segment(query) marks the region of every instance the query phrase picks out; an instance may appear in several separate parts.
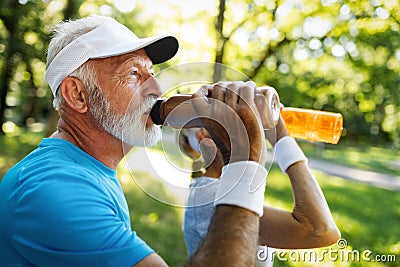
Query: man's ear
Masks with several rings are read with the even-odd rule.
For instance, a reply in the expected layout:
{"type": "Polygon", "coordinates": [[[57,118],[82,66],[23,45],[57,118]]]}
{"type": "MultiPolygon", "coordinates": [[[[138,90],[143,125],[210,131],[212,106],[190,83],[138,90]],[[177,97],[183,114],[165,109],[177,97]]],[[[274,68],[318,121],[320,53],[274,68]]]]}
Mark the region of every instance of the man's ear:
{"type": "Polygon", "coordinates": [[[69,107],[70,107],[74,110],[80,113],[83,113],[87,112],[88,108],[88,96],[86,91],[82,83],[78,78],[72,77],[66,77],[62,82],[60,86],[61,93],[64,100],[65,100],[69,107]]]}

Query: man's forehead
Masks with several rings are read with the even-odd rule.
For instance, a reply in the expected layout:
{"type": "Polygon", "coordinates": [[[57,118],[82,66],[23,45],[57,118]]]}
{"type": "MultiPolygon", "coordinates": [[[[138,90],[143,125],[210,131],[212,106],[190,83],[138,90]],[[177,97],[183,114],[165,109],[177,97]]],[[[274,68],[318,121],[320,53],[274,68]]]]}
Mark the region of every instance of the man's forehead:
{"type": "Polygon", "coordinates": [[[148,69],[152,69],[153,68],[153,64],[151,60],[148,56],[144,49],[141,49],[136,51],[125,54],[107,58],[101,59],[96,59],[94,60],[99,62],[100,68],[104,67],[104,63],[109,64],[109,68],[110,66],[114,71],[118,71],[124,68],[134,66],[144,66],[148,69]]]}
{"type": "Polygon", "coordinates": [[[124,55],[123,61],[128,61],[126,62],[132,61],[140,63],[149,67],[152,67],[153,65],[152,61],[151,60],[148,55],[144,49],[140,49],[140,50],[135,51],[124,55]]]}

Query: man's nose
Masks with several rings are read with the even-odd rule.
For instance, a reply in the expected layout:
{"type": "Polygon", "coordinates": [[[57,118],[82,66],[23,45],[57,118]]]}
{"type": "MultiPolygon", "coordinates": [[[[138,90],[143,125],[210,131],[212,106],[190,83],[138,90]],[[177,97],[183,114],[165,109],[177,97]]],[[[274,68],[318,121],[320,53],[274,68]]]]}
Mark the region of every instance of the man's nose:
{"type": "Polygon", "coordinates": [[[162,95],[161,86],[153,75],[149,75],[146,80],[142,85],[142,90],[143,96],[147,96],[152,95],[159,97],[162,95]]]}

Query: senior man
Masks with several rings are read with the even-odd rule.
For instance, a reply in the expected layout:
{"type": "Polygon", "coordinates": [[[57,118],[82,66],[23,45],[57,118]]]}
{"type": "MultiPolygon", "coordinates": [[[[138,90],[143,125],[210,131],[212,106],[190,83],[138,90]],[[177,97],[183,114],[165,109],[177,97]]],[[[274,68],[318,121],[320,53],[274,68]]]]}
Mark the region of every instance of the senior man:
{"type": "MultiPolygon", "coordinates": [[[[55,97],[54,104],[60,115],[58,130],[49,138],[43,139],[39,147],[8,171],[0,185],[0,264],[9,266],[166,266],[165,262],[131,229],[128,208],[116,175],[116,168],[124,155],[124,148],[129,147],[155,144],[161,130],[155,126],[148,115],[150,109],[161,94],[160,88],[153,76],[153,64],[164,62],[174,56],[178,48],[177,40],[171,36],[163,36],[141,39],[128,29],[113,19],[99,15],[59,24],[49,45],[46,78],[55,97]]],[[[235,196],[228,192],[216,203],[215,222],[203,247],[198,254],[191,259],[189,265],[206,266],[220,266],[221,262],[232,262],[241,266],[250,266],[254,260],[258,227],[258,219],[262,211],[263,187],[255,192],[249,192],[245,184],[234,189],[243,196],[239,202],[234,202],[235,196]],[[226,243],[230,249],[226,252],[226,243]]],[[[208,100],[214,98],[231,103],[233,110],[246,115],[245,128],[251,129],[248,133],[233,131],[228,135],[220,135],[219,125],[205,120],[204,124],[210,132],[215,132],[215,140],[224,147],[225,155],[230,158],[231,150],[228,139],[233,137],[246,141],[232,147],[235,151],[231,164],[240,169],[245,168],[245,182],[252,178],[254,173],[261,178],[265,176],[262,159],[263,133],[257,128],[258,120],[253,112],[254,85],[239,83],[226,84],[230,90],[218,85],[203,88],[193,96],[196,100],[194,104],[200,116],[212,117],[218,120],[230,118],[225,109],[216,108],[216,103],[208,100]],[[237,153],[251,147],[251,153],[237,153]]],[[[227,171],[225,187],[229,189],[237,173],[227,171]]],[[[239,123],[234,115],[230,122],[239,123]]]]}
{"type": "MultiPolygon", "coordinates": [[[[60,115],[57,131],[49,138],[45,138],[35,150],[9,170],[0,184],[0,265],[8,266],[166,266],[165,262],[131,229],[128,207],[116,174],[116,168],[123,157],[125,149],[137,146],[155,144],[161,131],[148,116],[150,109],[161,94],[159,86],[153,76],[153,65],[166,61],[174,56],[178,48],[177,40],[171,36],[163,36],[141,39],[128,29],[110,17],[92,16],[87,18],[66,22],[59,25],[49,45],[46,78],[54,95],[54,105],[60,115]]],[[[263,199],[266,171],[264,167],[265,138],[259,124],[260,119],[253,100],[256,92],[254,84],[235,82],[204,87],[193,95],[193,104],[200,117],[212,118],[216,121],[204,119],[203,123],[223,154],[226,166],[220,179],[219,198],[213,203],[216,207],[210,228],[202,246],[188,262],[188,266],[253,266],[257,243],[259,219],[263,212],[263,199]],[[229,110],[220,106],[221,102],[229,105],[229,110]],[[215,121],[224,122],[226,131],[215,121]],[[253,180],[258,186],[249,190],[253,180]]]]}

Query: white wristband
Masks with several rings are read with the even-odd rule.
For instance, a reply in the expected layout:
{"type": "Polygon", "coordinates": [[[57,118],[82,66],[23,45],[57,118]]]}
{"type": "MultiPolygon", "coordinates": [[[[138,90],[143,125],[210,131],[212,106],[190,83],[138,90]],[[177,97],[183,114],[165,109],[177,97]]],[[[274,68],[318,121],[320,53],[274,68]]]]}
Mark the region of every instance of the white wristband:
{"type": "Polygon", "coordinates": [[[289,136],[286,136],[280,139],[279,139],[274,148],[275,152],[275,156],[280,167],[283,173],[286,173],[287,169],[292,165],[300,161],[304,161],[306,164],[308,160],[301,149],[296,142],[294,138],[289,136]]]}
{"type": "Polygon", "coordinates": [[[266,177],[268,173],[264,166],[252,161],[241,161],[229,164],[223,167],[219,185],[214,203],[215,206],[223,204],[239,206],[247,209],[256,213],[261,217],[263,214],[263,210],[265,186],[266,177]]]}

